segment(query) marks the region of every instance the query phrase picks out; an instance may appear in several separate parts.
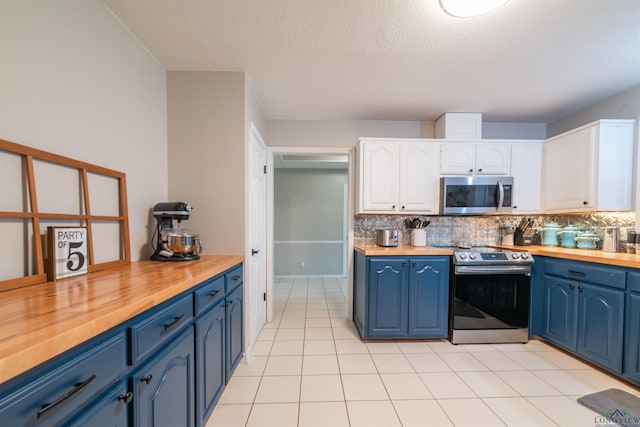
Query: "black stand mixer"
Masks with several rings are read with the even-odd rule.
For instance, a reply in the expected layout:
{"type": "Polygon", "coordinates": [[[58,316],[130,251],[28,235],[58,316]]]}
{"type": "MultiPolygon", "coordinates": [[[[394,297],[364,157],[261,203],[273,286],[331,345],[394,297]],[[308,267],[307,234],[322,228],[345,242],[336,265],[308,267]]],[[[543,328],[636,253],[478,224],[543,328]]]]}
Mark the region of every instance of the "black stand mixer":
{"type": "Polygon", "coordinates": [[[199,259],[202,251],[202,243],[198,235],[180,227],[182,220],[188,220],[193,207],[186,203],[182,202],[162,202],[155,205],[153,209],[153,215],[156,219],[157,223],[154,235],[156,243],[151,260],[162,261],[187,261],[199,259]],[[173,220],[177,221],[178,227],[174,228],[173,220]]]}

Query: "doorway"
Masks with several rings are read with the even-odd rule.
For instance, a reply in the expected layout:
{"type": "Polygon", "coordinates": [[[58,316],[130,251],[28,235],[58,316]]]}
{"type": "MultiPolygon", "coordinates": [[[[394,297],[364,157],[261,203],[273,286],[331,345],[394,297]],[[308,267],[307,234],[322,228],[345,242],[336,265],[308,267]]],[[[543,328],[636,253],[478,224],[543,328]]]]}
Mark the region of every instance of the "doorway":
{"type": "MultiPolygon", "coordinates": [[[[274,277],[279,276],[312,278],[327,277],[345,277],[347,281],[347,319],[352,317],[351,301],[352,285],[351,271],[353,246],[353,200],[354,150],[349,148],[279,147],[269,147],[267,158],[268,169],[267,198],[267,295],[273,295],[274,277]],[[282,200],[276,200],[276,196],[282,198],[281,191],[276,192],[276,185],[291,187],[284,189],[294,200],[286,213],[282,211],[282,200]],[[330,183],[334,190],[327,195],[320,180],[330,183]],[[336,212],[335,206],[323,206],[333,200],[340,210],[336,212]],[[305,186],[315,197],[304,196],[305,186]],[[341,167],[342,172],[335,173],[329,170],[341,167]],[[341,229],[335,230],[335,224],[339,224],[341,229]],[[339,193],[335,190],[339,184],[339,193]]],[[[267,321],[272,321],[274,312],[273,298],[267,297],[267,321]]]]}

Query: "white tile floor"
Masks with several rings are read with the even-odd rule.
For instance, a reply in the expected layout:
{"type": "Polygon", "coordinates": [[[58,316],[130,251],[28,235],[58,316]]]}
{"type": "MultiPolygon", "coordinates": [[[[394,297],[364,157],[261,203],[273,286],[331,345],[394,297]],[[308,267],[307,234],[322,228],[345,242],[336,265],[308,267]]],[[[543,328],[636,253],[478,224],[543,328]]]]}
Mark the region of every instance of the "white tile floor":
{"type": "Polygon", "coordinates": [[[206,427],[283,427],[296,426],[300,427],[487,426],[594,426],[595,414],[576,402],[579,396],[614,387],[639,395],[640,390],[632,388],[574,358],[539,341],[531,341],[527,344],[479,345],[452,345],[445,340],[364,342],[360,340],[351,322],[346,320],[345,280],[332,279],[301,280],[278,280],[275,289],[275,320],[265,326],[256,343],[250,360],[241,361],[206,427]]]}

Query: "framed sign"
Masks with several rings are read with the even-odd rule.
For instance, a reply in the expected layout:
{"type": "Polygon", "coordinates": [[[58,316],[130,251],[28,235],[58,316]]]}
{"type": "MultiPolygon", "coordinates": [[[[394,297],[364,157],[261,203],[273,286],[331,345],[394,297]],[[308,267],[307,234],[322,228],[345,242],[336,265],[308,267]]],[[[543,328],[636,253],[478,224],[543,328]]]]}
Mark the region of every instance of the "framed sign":
{"type": "Polygon", "coordinates": [[[63,278],[84,274],[88,273],[87,243],[87,227],[47,227],[47,235],[49,262],[48,280],[52,281],[63,278]]]}

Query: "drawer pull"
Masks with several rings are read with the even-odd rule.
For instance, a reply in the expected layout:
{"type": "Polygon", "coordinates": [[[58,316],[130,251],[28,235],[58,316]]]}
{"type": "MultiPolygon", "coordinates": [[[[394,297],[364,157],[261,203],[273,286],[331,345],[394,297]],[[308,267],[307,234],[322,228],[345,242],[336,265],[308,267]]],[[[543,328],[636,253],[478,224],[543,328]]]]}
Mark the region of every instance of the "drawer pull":
{"type": "Polygon", "coordinates": [[[89,377],[89,378],[82,382],[75,384],[73,389],[63,395],[54,401],[50,403],[45,403],[37,412],[37,418],[39,418],[45,414],[46,412],[70,398],[91,383],[96,377],[95,373],[89,377]]]}
{"type": "Polygon", "coordinates": [[[213,298],[220,293],[220,290],[216,290],[216,291],[210,293],[207,295],[211,298],[213,298]]]}
{"type": "Polygon", "coordinates": [[[180,315],[170,322],[164,325],[164,330],[166,331],[170,329],[180,322],[184,317],[184,315],[180,315]]]}
{"type": "Polygon", "coordinates": [[[580,285],[578,287],[578,291],[581,292],[583,291],[584,287],[580,285]]]}
{"type": "Polygon", "coordinates": [[[587,275],[583,272],[574,270],[568,270],[568,273],[574,275],[580,276],[583,277],[587,275]]]}
{"type": "Polygon", "coordinates": [[[575,287],[576,286],[572,283],[570,283],[569,286],[570,289],[574,289],[575,287]]]}
{"type": "Polygon", "coordinates": [[[236,275],[231,278],[233,279],[231,280],[236,281],[240,279],[240,276],[238,275],[236,275]]]}
{"type": "Polygon", "coordinates": [[[122,401],[126,404],[130,404],[133,399],[133,395],[132,392],[127,392],[127,393],[118,397],[118,401],[122,401]]]}
{"type": "Polygon", "coordinates": [[[143,377],[141,377],[140,381],[146,383],[146,384],[150,384],[153,378],[154,377],[150,374],[143,377]]]}

